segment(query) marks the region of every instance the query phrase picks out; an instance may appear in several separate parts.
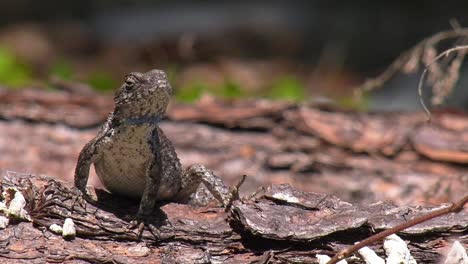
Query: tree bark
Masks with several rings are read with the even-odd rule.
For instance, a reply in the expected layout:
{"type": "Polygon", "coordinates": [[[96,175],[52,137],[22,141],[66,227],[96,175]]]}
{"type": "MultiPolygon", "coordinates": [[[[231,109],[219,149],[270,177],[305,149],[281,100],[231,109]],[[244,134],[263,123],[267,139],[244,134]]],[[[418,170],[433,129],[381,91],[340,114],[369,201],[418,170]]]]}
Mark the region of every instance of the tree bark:
{"type": "MultiPolygon", "coordinates": [[[[315,253],[331,254],[377,231],[384,230],[419,215],[430,212],[438,207],[398,207],[390,203],[381,202],[365,206],[356,206],[329,195],[304,192],[287,185],[271,185],[260,197],[236,201],[229,212],[212,204],[202,207],[171,203],[163,205],[160,211],[155,212],[153,217],[160,230],[160,236],[156,237],[146,229],[139,239],[135,230],[126,228],[138,209],[138,202],[115,196],[99,190],[95,193],[99,199],[96,204],[80,203],[75,190],[64,182],[43,176],[22,175],[10,171],[4,178],[1,186],[3,190],[13,187],[21,191],[27,202],[26,209],[33,222],[14,222],[1,232],[2,249],[0,258],[9,263],[42,262],[63,262],[80,260],[93,263],[302,263],[315,263],[315,253]],[[76,225],[77,239],[65,239],[49,231],[48,227],[53,224],[63,225],[65,218],[71,218],[76,225]]],[[[468,213],[464,211],[457,214],[449,214],[410,228],[398,234],[408,242],[412,254],[419,263],[438,263],[442,257],[441,249],[457,239],[466,247],[468,243],[468,213]]],[[[373,247],[376,252],[383,254],[379,243],[373,247]]]]}
{"type": "MultiPolygon", "coordinates": [[[[83,207],[67,184],[55,179],[9,171],[28,171],[35,175],[44,174],[53,175],[71,182],[78,152],[97,132],[98,127],[112,109],[112,100],[109,96],[28,90],[13,91],[0,89],[0,167],[4,176],[2,187],[17,186],[28,200],[27,209],[34,222],[13,222],[0,233],[0,257],[12,263],[81,261],[95,263],[178,263],[291,263],[314,262],[316,253],[331,254],[377,231],[386,229],[435,208],[428,206],[457,200],[468,193],[468,117],[464,114],[442,111],[433,113],[432,123],[427,123],[424,113],[362,113],[342,110],[330,105],[314,106],[259,100],[224,102],[206,98],[195,105],[172,104],[161,126],[175,146],[183,164],[198,163],[206,165],[232,186],[245,173],[248,177],[240,192],[246,196],[261,186],[272,186],[255,199],[235,202],[228,214],[214,204],[204,207],[167,203],[153,217],[160,226],[161,238],[156,240],[147,230],[140,241],[127,226],[137,211],[138,203],[97,190],[100,203],[83,207]],[[51,223],[63,224],[65,217],[72,217],[79,233],[75,240],[65,240],[47,230],[51,223]]],[[[410,243],[410,250],[419,263],[438,263],[447,246],[456,238],[466,247],[468,234],[467,211],[448,215],[406,230],[399,235],[410,243]]],[[[374,249],[381,255],[381,244],[375,244],[374,249]]]]}

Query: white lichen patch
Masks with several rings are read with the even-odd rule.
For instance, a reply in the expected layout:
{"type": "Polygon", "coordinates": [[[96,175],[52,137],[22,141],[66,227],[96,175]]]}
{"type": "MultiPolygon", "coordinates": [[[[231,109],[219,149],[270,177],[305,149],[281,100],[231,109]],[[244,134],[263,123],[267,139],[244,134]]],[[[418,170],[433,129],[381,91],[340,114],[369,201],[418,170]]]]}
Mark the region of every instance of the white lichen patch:
{"type": "MultiPolygon", "coordinates": [[[[412,257],[406,243],[402,239],[396,235],[392,234],[384,239],[384,243],[383,247],[387,256],[386,261],[380,257],[371,249],[367,247],[364,247],[358,250],[358,253],[362,260],[364,260],[366,264],[417,264],[416,260],[412,257]]],[[[319,259],[319,263],[327,263],[330,258],[326,256],[322,255],[315,255],[319,259]],[[320,258],[325,259],[321,262],[320,258]]],[[[445,263],[446,264],[452,264],[452,263],[445,263]]],[[[459,264],[457,263],[453,263],[453,264],[459,264]]]]}
{"type": "Polygon", "coordinates": [[[16,219],[21,220],[32,221],[32,220],[28,213],[24,208],[26,205],[26,201],[23,195],[18,189],[14,188],[7,188],[2,195],[7,201],[0,203],[0,211],[4,212],[7,217],[16,219]],[[11,199],[9,202],[8,204],[8,199],[11,199]],[[12,194],[13,196],[12,200],[11,198],[12,194]]]}
{"type": "Polygon", "coordinates": [[[411,264],[415,264],[417,263],[413,257],[412,257],[405,241],[404,242],[401,238],[394,234],[388,236],[384,239],[384,243],[383,247],[387,255],[386,264],[400,264],[404,263],[411,264]]]}
{"type": "MultiPolygon", "coordinates": [[[[320,254],[316,254],[316,258],[318,259],[319,264],[324,264],[328,263],[329,259],[330,261],[331,259],[329,256],[320,254]]],[[[336,263],[338,264],[347,264],[347,261],[346,260],[342,260],[338,262],[336,263]]]]}
{"type": "Polygon", "coordinates": [[[274,193],[272,197],[276,199],[284,201],[290,203],[299,203],[299,200],[295,197],[287,193],[274,193]]]}
{"type": "Polygon", "coordinates": [[[8,226],[9,222],[9,219],[8,218],[4,216],[0,216],[0,229],[4,229],[8,226]]]}
{"type": "Polygon", "coordinates": [[[466,250],[464,248],[459,241],[455,241],[447,255],[447,257],[444,263],[445,264],[467,264],[468,262],[468,258],[466,250]]]}
{"type": "Polygon", "coordinates": [[[360,249],[359,248],[358,253],[365,262],[367,264],[385,264],[385,260],[379,257],[373,250],[368,247],[364,247],[360,249]]]}
{"type": "Polygon", "coordinates": [[[0,202],[0,212],[6,213],[8,208],[7,207],[5,203],[4,202],[0,202]]]}
{"type": "Polygon", "coordinates": [[[21,211],[26,205],[26,201],[24,197],[20,191],[16,192],[13,199],[12,199],[8,208],[8,212],[11,216],[16,217],[20,217],[21,213],[21,211]]]}
{"type": "Polygon", "coordinates": [[[57,234],[61,235],[63,231],[63,229],[60,225],[54,224],[53,224],[49,226],[49,230],[54,233],[57,234]]]}
{"type": "Polygon", "coordinates": [[[66,218],[63,227],[62,236],[65,238],[73,238],[76,236],[76,232],[75,225],[72,219],[70,218],[66,218]]]}

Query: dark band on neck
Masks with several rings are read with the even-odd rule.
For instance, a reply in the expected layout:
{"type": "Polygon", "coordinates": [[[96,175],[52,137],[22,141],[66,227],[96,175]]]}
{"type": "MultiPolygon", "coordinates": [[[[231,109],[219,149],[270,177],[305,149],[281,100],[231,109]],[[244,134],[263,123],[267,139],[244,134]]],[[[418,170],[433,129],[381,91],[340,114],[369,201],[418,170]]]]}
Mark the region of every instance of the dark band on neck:
{"type": "Polygon", "coordinates": [[[124,120],[124,123],[130,125],[135,125],[150,124],[148,125],[156,124],[160,122],[162,118],[160,115],[156,115],[158,116],[146,116],[135,118],[129,118],[124,120]]]}

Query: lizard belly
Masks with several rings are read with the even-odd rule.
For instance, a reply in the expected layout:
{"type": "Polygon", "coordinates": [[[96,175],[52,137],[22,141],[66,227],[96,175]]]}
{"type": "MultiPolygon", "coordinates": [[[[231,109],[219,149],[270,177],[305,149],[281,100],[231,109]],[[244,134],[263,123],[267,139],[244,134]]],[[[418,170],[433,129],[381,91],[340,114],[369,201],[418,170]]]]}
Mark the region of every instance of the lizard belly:
{"type": "Polygon", "coordinates": [[[141,197],[145,187],[145,177],[146,171],[153,158],[150,146],[148,142],[149,126],[141,125],[143,126],[132,126],[128,128],[120,129],[116,129],[110,139],[102,143],[100,150],[99,157],[94,164],[96,173],[106,188],[113,193],[119,194],[132,197],[141,197]]]}

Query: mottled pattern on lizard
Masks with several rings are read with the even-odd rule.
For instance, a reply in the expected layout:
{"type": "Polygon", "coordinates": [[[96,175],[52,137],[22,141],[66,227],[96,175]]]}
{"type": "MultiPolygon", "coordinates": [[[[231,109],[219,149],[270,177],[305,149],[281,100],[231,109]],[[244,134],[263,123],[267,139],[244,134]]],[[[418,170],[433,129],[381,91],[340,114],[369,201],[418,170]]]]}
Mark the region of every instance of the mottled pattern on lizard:
{"type": "Polygon", "coordinates": [[[136,218],[138,222],[147,222],[156,205],[156,201],[164,201],[187,202],[192,194],[196,192],[199,185],[203,183],[216,199],[226,205],[230,195],[229,190],[214,174],[201,165],[193,165],[183,171],[181,165],[174,148],[157,124],[164,114],[172,94],[172,89],[164,72],[160,70],[153,70],[146,73],[133,72],[126,76],[125,82],[116,93],[114,99],[116,106],[96,137],[86,144],[79,156],[75,172],[75,186],[86,196],[86,189],[91,163],[95,166],[96,173],[106,188],[113,193],[133,197],[141,197],[140,207],[136,218]]]}

